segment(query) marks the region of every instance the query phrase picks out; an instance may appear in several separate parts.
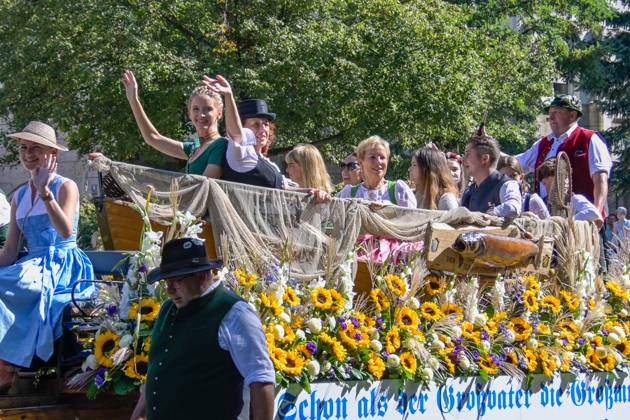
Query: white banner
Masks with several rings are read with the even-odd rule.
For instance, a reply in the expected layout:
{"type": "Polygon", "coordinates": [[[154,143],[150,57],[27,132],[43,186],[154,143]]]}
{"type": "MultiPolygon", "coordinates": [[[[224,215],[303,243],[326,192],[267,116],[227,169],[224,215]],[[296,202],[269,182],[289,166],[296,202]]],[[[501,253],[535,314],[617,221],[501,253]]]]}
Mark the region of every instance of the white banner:
{"type": "Polygon", "coordinates": [[[432,385],[429,389],[422,389],[416,384],[408,384],[404,390],[399,389],[401,382],[390,380],[370,384],[362,382],[346,383],[313,383],[309,394],[298,386],[276,390],[276,420],[310,419],[399,419],[403,418],[452,419],[538,419],[565,418],[597,420],[630,419],[630,379],[626,376],[619,378],[597,374],[592,376],[582,376],[564,375],[549,381],[542,375],[537,375],[529,389],[524,389],[520,382],[509,377],[497,377],[486,383],[479,378],[459,378],[450,380],[443,386],[432,385]]]}

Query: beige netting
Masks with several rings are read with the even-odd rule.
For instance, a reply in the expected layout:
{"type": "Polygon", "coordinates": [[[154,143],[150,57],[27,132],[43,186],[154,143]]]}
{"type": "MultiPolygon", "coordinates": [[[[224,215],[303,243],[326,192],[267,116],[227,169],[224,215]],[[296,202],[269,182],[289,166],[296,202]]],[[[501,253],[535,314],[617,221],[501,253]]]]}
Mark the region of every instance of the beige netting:
{"type": "MultiPolygon", "coordinates": [[[[94,163],[97,170],[109,172],[136,205],[144,206],[150,185],[154,190],[149,208],[150,219],[167,223],[172,219],[171,186],[176,182],[179,209],[204,218],[212,224],[216,245],[229,247],[229,254],[237,256],[254,267],[263,262],[277,262],[283,255],[290,254],[292,275],[297,277],[322,275],[327,268],[335,270],[354,249],[359,235],[364,234],[394,238],[407,242],[424,241],[429,222],[439,222],[451,225],[501,226],[506,220],[458,208],[448,212],[410,209],[393,206],[377,208],[362,200],[334,199],[329,204],[316,204],[305,194],[270,189],[148,168],[99,158],[94,163]]],[[[563,252],[574,254],[582,248],[592,255],[599,255],[599,244],[597,234],[591,224],[582,222],[570,223],[558,218],[543,221],[527,216],[513,221],[524,231],[530,232],[535,239],[544,236],[559,238],[571,238],[572,248],[563,252]]]]}

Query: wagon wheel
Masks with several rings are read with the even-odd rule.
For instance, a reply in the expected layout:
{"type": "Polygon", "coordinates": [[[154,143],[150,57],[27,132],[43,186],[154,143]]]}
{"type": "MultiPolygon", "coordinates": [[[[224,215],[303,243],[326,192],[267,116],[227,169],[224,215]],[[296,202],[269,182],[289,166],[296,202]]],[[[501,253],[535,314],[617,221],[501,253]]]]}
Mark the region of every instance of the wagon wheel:
{"type": "Polygon", "coordinates": [[[555,181],[549,196],[552,216],[568,217],[568,211],[571,203],[572,191],[572,170],[568,155],[564,152],[560,152],[557,156],[556,172],[555,181]]]}

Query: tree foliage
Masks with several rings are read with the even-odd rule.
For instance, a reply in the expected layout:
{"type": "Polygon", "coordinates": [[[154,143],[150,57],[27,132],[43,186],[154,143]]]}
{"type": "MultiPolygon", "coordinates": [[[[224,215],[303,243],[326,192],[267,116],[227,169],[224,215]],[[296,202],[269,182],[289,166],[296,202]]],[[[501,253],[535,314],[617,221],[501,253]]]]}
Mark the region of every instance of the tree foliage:
{"type": "Polygon", "coordinates": [[[433,0],[419,1],[381,0],[252,0],[170,0],[74,0],[4,0],[0,6],[0,110],[10,117],[11,128],[21,128],[29,119],[48,119],[68,135],[71,146],[85,153],[97,145],[114,158],[162,165],[166,162],[142,143],[119,81],[123,69],[133,69],[139,81],[141,98],[151,119],[162,133],[177,138],[189,131],[184,110],[185,97],[203,73],[224,74],[232,83],[238,98],[265,97],[278,115],[279,134],[276,148],[303,142],[317,142],[328,155],[338,157],[367,135],[378,134],[395,143],[398,150],[408,150],[428,141],[460,149],[486,110],[489,114],[489,132],[498,137],[507,151],[520,151],[533,137],[541,97],[551,94],[551,80],[557,73],[562,51],[570,44],[561,38],[572,28],[597,28],[599,18],[605,11],[603,0],[521,2],[514,0],[474,2],[433,0]],[[516,26],[509,16],[520,16],[516,26]],[[569,24],[564,14],[575,16],[569,24]]]}

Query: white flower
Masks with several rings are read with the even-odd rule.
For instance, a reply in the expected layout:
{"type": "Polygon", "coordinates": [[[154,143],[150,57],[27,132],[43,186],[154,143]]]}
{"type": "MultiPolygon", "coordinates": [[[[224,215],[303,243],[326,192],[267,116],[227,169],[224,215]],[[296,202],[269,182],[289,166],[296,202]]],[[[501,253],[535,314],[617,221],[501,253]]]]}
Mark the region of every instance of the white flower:
{"type": "Polygon", "coordinates": [[[322,321],[318,318],[311,318],[306,324],[306,325],[310,332],[314,334],[318,334],[321,331],[322,327],[322,321]]]}
{"type": "Polygon", "coordinates": [[[468,358],[462,353],[460,353],[458,357],[458,364],[462,370],[468,370],[470,367],[470,362],[468,358]]]}
{"type": "Polygon", "coordinates": [[[457,326],[452,327],[452,331],[454,336],[457,337],[461,337],[462,333],[462,331],[461,327],[457,326]]]}
{"type": "Polygon", "coordinates": [[[527,347],[531,350],[535,350],[538,346],[538,341],[534,338],[530,338],[527,342],[527,347]]]}
{"type": "Polygon", "coordinates": [[[334,316],[328,316],[327,319],[327,323],[330,330],[334,330],[334,329],[336,326],[336,320],[334,316]]]}
{"type": "Polygon", "coordinates": [[[415,310],[419,309],[420,305],[420,303],[418,299],[414,297],[411,297],[409,300],[409,306],[410,308],[415,310]]]}
{"type": "Polygon", "coordinates": [[[122,348],[128,347],[128,346],[132,344],[133,340],[133,336],[129,334],[125,334],[127,335],[122,336],[119,342],[119,347],[122,348]]]}
{"type": "Polygon", "coordinates": [[[590,332],[585,332],[583,335],[584,338],[590,341],[593,340],[594,336],[594,333],[590,332]]]}
{"type": "Polygon", "coordinates": [[[310,376],[313,377],[317,376],[320,372],[320,365],[318,361],[316,360],[311,360],[307,365],[307,370],[310,376]]]}
{"type": "Polygon", "coordinates": [[[506,333],[505,331],[505,341],[509,343],[513,343],[515,340],[515,332],[510,329],[507,329],[506,333]]]}
{"type": "Polygon", "coordinates": [[[441,350],[445,348],[445,344],[441,341],[440,340],[436,340],[431,343],[430,348],[434,350],[441,350]]]}
{"type": "Polygon", "coordinates": [[[612,332],[616,333],[621,339],[624,339],[626,336],[626,334],[623,328],[617,325],[612,328],[612,332]]]}
{"type": "Polygon", "coordinates": [[[99,364],[95,356],[96,355],[90,354],[84,361],[82,364],[82,372],[86,372],[88,368],[91,370],[95,370],[99,368],[99,364]]]}
{"type": "Polygon", "coordinates": [[[370,329],[369,334],[371,339],[376,339],[377,341],[380,337],[380,334],[377,328],[374,327],[370,329]]]}
{"type": "Polygon", "coordinates": [[[274,327],[273,332],[274,338],[278,340],[280,340],[283,338],[284,338],[285,333],[284,329],[281,325],[277,324],[274,327]]]}
{"type": "Polygon", "coordinates": [[[291,322],[291,318],[287,313],[283,311],[278,317],[281,320],[288,324],[289,323],[291,322]]]}
{"type": "Polygon", "coordinates": [[[596,349],[595,349],[597,357],[601,359],[602,358],[606,357],[608,350],[604,347],[596,347],[596,349]]]}
{"type": "Polygon", "coordinates": [[[439,360],[434,357],[430,357],[427,363],[429,367],[433,370],[437,370],[440,366],[440,364],[439,360]]]}
{"type": "Polygon", "coordinates": [[[611,305],[607,303],[604,303],[602,309],[604,313],[604,314],[608,315],[612,313],[613,311],[613,309],[611,305]]]}
{"type": "Polygon", "coordinates": [[[621,341],[620,337],[615,333],[614,332],[610,332],[608,336],[608,340],[612,345],[616,345],[620,343],[621,341]]]}
{"type": "Polygon", "coordinates": [[[586,364],[587,362],[586,356],[584,354],[580,353],[576,356],[578,361],[578,362],[582,364],[586,364]]]}
{"type": "Polygon", "coordinates": [[[382,349],[382,344],[379,340],[373,339],[370,343],[370,347],[373,351],[378,352],[380,352],[382,349]]]}
{"type": "Polygon", "coordinates": [[[400,360],[399,356],[395,355],[396,354],[392,354],[388,356],[387,361],[387,366],[390,368],[395,368],[399,366],[400,364],[400,360]]]}
{"type": "Polygon", "coordinates": [[[432,342],[439,341],[439,338],[437,334],[436,333],[432,333],[428,335],[428,341],[434,341],[432,342]]]}
{"type": "Polygon", "coordinates": [[[626,317],[628,316],[628,312],[624,307],[620,312],[620,316],[625,318],[626,317]]]}
{"type": "Polygon", "coordinates": [[[481,314],[477,314],[474,318],[474,324],[479,327],[481,327],[485,325],[487,323],[488,319],[487,315],[484,313],[479,313],[481,314]]]}
{"type": "Polygon", "coordinates": [[[481,350],[482,348],[486,353],[490,351],[491,346],[490,342],[486,340],[482,340],[480,343],[481,350]]]}
{"type": "Polygon", "coordinates": [[[305,340],[306,339],[305,332],[301,329],[297,329],[295,332],[296,337],[301,340],[305,340]]]}
{"type": "Polygon", "coordinates": [[[434,373],[432,369],[428,368],[424,368],[421,373],[422,377],[429,381],[433,380],[434,373]]]}
{"type": "Polygon", "coordinates": [[[326,360],[327,361],[324,361],[322,365],[322,370],[325,372],[329,372],[332,367],[331,363],[330,362],[326,360]]]}

